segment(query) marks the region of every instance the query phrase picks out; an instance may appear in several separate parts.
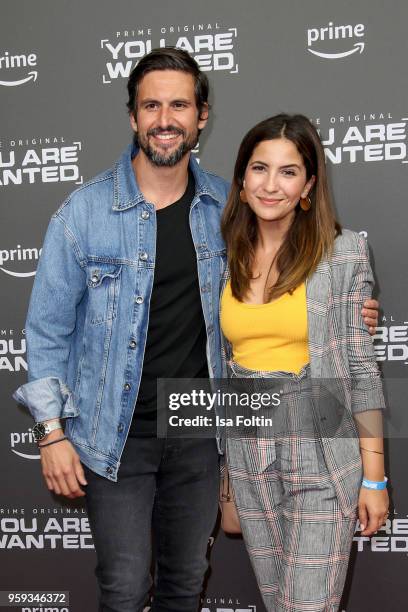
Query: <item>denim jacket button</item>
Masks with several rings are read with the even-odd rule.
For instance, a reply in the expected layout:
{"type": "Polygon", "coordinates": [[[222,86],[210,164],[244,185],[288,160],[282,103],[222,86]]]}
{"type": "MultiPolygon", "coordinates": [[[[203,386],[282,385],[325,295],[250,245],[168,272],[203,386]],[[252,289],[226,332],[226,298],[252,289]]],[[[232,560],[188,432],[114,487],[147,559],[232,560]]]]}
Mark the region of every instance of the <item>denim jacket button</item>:
{"type": "Polygon", "coordinates": [[[139,259],[142,261],[146,261],[148,258],[148,254],[146,252],[142,252],[139,256],[139,259]]]}
{"type": "Polygon", "coordinates": [[[122,433],[124,429],[124,426],[121,422],[118,426],[118,428],[117,428],[119,433],[122,433]]]}
{"type": "Polygon", "coordinates": [[[150,213],[147,211],[143,211],[141,214],[142,221],[143,220],[148,220],[150,216],[150,213]]]}
{"type": "MultiPolygon", "coordinates": [[[[119,458],[131,420],[137,388],[136,384],[142,368],[139,357],[143,347],[139,342],[139,334],[146,335],[148,327],[147,311],[155,263],[154,241],[156,212],[152,204],[135,195],[133,170],[130,162],[130,148],[103,181],[92,181],[86,190],[77,190],[75,198],[74,224],[69,224],[69,236],[76,252],[78,272],[69,276],[71,297],[85,294],[76,307],[77,333],[72,334],[72,319],[70,313],[58,307],[66,298],[66,283],[49,284],[50,276],[62,279],[71,260],[67,261],[61,243],[61,224],[51,224],[49,237],[50,256],[45,252],[42,267],[36,281],[39,298],[32,306],[29,326],[36,331],[32,336],[31,354],[41,355],[41,371],[57,374],[53,356],[39,340],[42,331],[48,336],[58,340],[58,351],[70,355],[70,381],[77,389],[82,418],[75,420],[75,434],[83,443],[83,457],[89,465],[97,465],[92,451],[95,433],[89,423],[95,420],[95,403],[102,416],[110,411],[113,397],[117,405],[117,419],[98,419],[98,451],[106,459],[98,471],[112,482],[117,477],[119,458]],[[101,244],[102,228],[110,226],[109,240],[101,244]],[[88,207],[90,201],[104,203],[99,207],[88,207]],[[132,338],[138,343],[135,349],[128,347],[132,338]],[[123,435],[116,430],[121,421],[124,425],[123,435]],[[151,216],[145,221],[140,217],[145,210],[151,216]],[[125,216],[133,217],[134,223],[125,223],[125,216]],[[87,210],[89,214],[75,213],[78,204],[78,212],[87,210]],[[136,206],[125,211],[130,203],[136,206]],[[109,223],[114,216],[117,223],[109,223]],[[122,222],[117,221],[122,214],[122,222]]],[[[223,248],[221,238],[214,229],[218,227],[220,206],[216,199],[222,200],[227,186],[222,179],[206,174],[192,158],[197,190],[191,215],[191,231],[201,258],[198,272],[200,285],[210,284],[214,291],[201,294],[204,309],[207,314],[215,308],[218,315],[218,297],[215,290],[218,286],[221,260],[205,259],[214,253],[221,253],[223,248]],[[204,237],[208,237],[209,244],[205,246],[204,237]]],[[[36,381],[36,385],[25,384],[20,392],[29,404],[34,405],[40,396],[45,397],[50,393],[49,384],[58,387],[58,402],[65,402],[70,392],[60,371],[60,380],[45,378],[36,381]]],[[[216,335],[209,338],[211,353],[218,364],[215,373],[220,377],[222,364],[216,335]]],[[[47,406],[43,408],[45,420],[54,416],[47,406]]],[[[60,213],[63,219],[72,212],[69,205],[60,213]]]]}
{"type": "Polygon", "coordinates": [[[128,383],[127,382],[124,386],[124,388],[127,392],[128,391],[131,389],[131,385],[128,383]]]}
{"type": "Polygon", "coordinates": [[[111,475],[113,474],[114,470],[112,467],[108,467],[106,470],[107,473],[111,475]]]}
{"type": "Polygon", "coordinates": [[[137,344],[135,340],[131,340],[129,344],[130,348],[132,348],[132,349],[136,348],[137,344]]]}

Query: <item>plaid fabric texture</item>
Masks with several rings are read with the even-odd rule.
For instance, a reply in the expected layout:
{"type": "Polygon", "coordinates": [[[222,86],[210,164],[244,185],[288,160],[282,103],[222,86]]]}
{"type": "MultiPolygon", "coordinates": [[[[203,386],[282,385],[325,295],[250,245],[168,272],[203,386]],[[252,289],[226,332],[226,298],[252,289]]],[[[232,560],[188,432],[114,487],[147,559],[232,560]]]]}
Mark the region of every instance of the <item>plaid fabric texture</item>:
{"type": "MultiPolygon", "coordinates": [[[[277,378],[279,387],[284,388],[279,407],[269,409],[273,427],[262,427],[243,438],[230,437],[227,442],[227,461],[244,538],[266,608],[272,612],[332,612],[338,609],[346,575],[356,519],[355,515],[347,518],[341,510],[333,483],[325,462],[321,441],[314,418],[310,368],[305,368],[299,376],[277,372],[263,374],[262,385],[265,391],[265,377],[277,378]]],[[[248,370],[231,362],[230,377],[257,378],[262,373],[248,370]]],[[[248,381],[250,386],[256,385],[256,380],[248,381]]],[[[357,494],[353,501],[356,509],[357,494]]],[[[267,408],[262,415],[267,416],[267,408]]]]}
{"type": "MultiPolygon", "coordinates": [[[[279,409],[273,412],[273,425],[270,431],[258,429],[255,435],[223,435],[226,440],[227,462],[245,540],[267,610],[272,612],[333,612],[338,610],[345,579],[356,519],[356,510],[362,475],[362,469],[358,438],[352,414],[359,412],[385,408],[381,378],[376,362],[372,341],[361,314],[364,300],[371,297],[373,282],[366,240],[354,232],[345,229],[336,239],[331,257],[322,261],[306,283],[310,364],[300,375],[300,391],[286,394],[279,409]]],[[[248,391],[258,378],[282,377],[282,373],[272,373],[247,370],[234,363],[230,343],[223,337],[223,371],[225,376],[248,378],[248,391]]],[[[222,291],[230,275],[226,268],[221,285],[222,291]]],[[[288,374],[291,383],[296,382],[296,375],[288,374]]]]}
{"type": "MultiPolygon", "coordinates": [[[[371,297],[373,278],[365,239],[350,230],[345,230],[336,238],[331,258],[322,260],[306,283],[308,322],[308,338],[313,399],[316,413],[320,414],[320,435],[324,458],[342,511],[346,516],[353,517],[355,510],[355,498],[361,486],[361,461],[357,437],[352,414],[361,411],[385,408],[381,377],[376,362],[372,340],[361,314],[364,300],[371,297]],[[343,414],[333,432],[333,403],[343,408],[343,414]],[[331,395],[330,403],[326,400],[331,395]]],[[[222,354],[224,375],[227,376],[228,363],[232,358],[231,346],[224,336],[222,354]]],[[[229,272],[226,268],[221,285],[221,292],[229,277],[229,272]]],[[[263,372],[255,372],[254,376],[264,376],[263,372]]]]}

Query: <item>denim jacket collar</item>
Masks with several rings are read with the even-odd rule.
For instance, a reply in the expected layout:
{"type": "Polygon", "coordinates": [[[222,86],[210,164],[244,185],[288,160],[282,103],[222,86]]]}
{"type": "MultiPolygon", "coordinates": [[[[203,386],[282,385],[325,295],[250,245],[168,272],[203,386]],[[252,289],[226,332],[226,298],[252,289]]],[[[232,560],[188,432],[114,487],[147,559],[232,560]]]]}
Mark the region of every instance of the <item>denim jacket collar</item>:
{"type": "MultiPolygon", "coordinates": [[[[116,211],[122,211],[132,207],[144,201],[144,197],[138,186],[132,165],[132,160],[138,152],[138,148],[134,143],[129,145],[116,163],[113,169],[114,187],[114,202],[112,208],[116,211]]],[[[212,183],[210,175],[202,170],[193,155],[190,155],[189,167],[193,174],[196,186],[195,194],[195,198],[207,195],[221,205],[225,203],[225,195],[218,191],[212,183]]]]}

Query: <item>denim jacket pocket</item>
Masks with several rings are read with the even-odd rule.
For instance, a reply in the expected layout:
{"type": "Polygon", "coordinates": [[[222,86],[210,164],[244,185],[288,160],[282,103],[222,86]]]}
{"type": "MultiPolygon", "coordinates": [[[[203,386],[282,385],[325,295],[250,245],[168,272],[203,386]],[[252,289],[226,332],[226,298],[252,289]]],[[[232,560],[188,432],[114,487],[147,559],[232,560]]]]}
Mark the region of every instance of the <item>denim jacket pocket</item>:
{"type": "Polygon", "coordinates": [[[98,325],[112,320],[116,317],[116,313],[119,294],[122,265],[108,262],[98,262],[88,265],[87,270],[88,302],[88,319],[91,325],[98,325]]]}

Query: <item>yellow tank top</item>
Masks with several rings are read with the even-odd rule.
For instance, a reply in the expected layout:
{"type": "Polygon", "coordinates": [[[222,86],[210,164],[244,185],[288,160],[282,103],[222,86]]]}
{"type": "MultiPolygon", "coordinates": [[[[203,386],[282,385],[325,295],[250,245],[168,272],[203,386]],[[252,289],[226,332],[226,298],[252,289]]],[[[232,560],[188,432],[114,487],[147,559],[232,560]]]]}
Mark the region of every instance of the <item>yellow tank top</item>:
{"type": "Polygon", "coordinates": [[[309,361],[306,295],[305,282],[296,289],[291,296],[288,292],[271,302],[259,305],[240,302],[232,296],[230,281],[228,281],[221,299],[221,327],[224,334],[232,346],[234,361],[249,369],[268,371],[285,371],[298,373],[309,361]]]}

